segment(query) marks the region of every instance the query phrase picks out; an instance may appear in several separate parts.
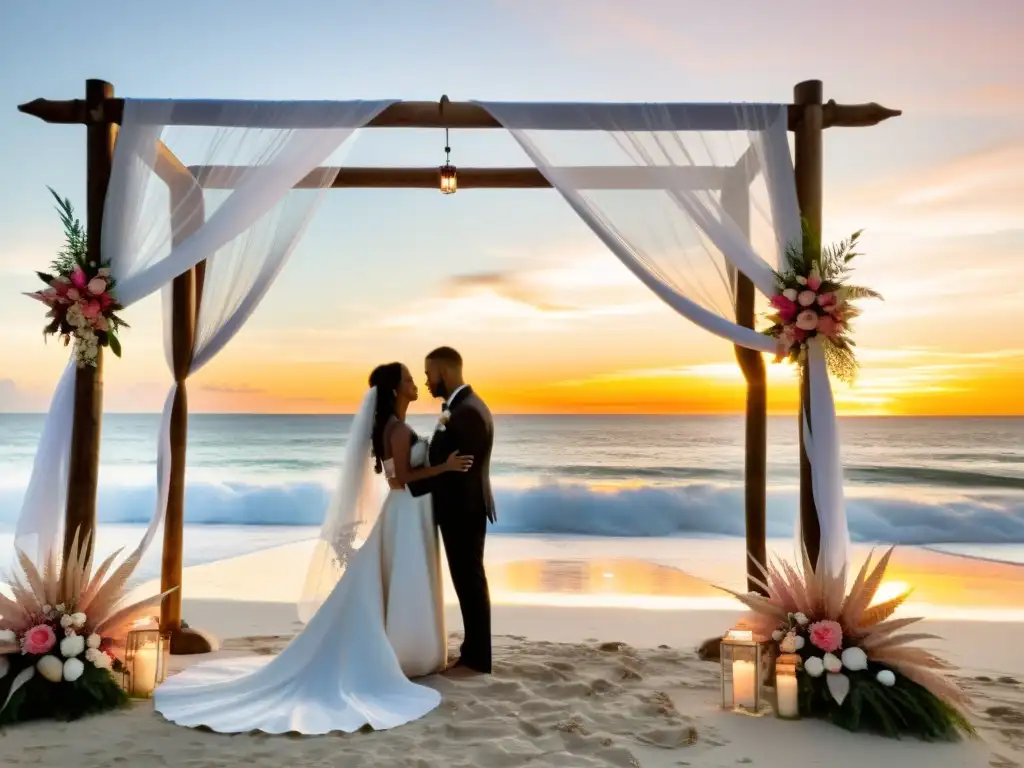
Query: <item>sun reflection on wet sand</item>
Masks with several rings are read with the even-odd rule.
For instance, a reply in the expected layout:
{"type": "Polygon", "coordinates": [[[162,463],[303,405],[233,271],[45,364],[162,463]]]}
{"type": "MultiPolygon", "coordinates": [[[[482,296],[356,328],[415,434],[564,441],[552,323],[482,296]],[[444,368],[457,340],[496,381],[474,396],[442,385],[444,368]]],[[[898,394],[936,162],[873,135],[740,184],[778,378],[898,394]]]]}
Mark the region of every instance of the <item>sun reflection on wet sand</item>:
{"type": "MultiPolygon", "coordinates": [[[[728,558],[695,561],[692,568],[634,557],[565,557],[564,550],[561,557],[518,559],[487,565],[492,599],[497,604],[648,608],[653,609],[740,609],[738,603],[714,585],[745,591],[742,573],[728,558]]],[[[1024,620],[1024,595],[1020,590],[1024,568],[1006,564],[978,561],[912,548],[895,551],[874,602],[882,602],[910,591],[910,598],[901,612],[933,617],[1008,620],[1024,620]]],[[[853,565],[858,569],[868,550],[856,546],[853,565]]],[[[694,547],[692,542],[679,542],[686,550],[694,547]]],[[[875,550],[876,561],[884,550],[875,550]]]]}

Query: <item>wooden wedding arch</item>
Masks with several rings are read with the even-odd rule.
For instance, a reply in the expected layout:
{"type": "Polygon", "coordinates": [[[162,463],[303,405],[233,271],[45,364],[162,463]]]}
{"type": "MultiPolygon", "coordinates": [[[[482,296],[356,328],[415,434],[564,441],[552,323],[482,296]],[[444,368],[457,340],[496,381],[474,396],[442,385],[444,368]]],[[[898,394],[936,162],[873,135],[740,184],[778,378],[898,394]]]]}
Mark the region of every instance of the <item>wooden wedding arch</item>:
{"type": "MultiPolygon", "coordinates": [[[[185,475],[188,412],[186,383],[206,265],[201,262],[172,281],[172,357],[177,389],[171,419],[171,480],[164,527],[161,581],[162,590],[178,587],[162,602],[161,625],[172,633],[173,654],[208,653],[213,641],[202,633],[182,626],[181,605],[185,475]]],[[[902,113],[874,103],[846,105],[823,101],[823,82],[808,80],[795,85],[793,103],[788,106],[788,126],[795,139],[795,182],[801,213],[813,232],[821,233],[823,192],[823,130],[832,127],[869,127],[902,113]]],[[[49,123],[86,125],[87,132],[87,243],[90,260],[100,261],[101,229],[118,125],[123,115],[124,99],[115,98],[113,86],[104,80],[86,80],[85,99],[61,101],[38,99],[19,106],[20,111],[49,123]]],[[[75,530],[95,530],[102,408],[103,354],[95,366],[76,371],[74,417],[68,483],[76,491],[67,495],[64,553],[68,553],[75,530]]],[[[736,346],[734,351],[747,383],[745,435],[745,508],[748,585],[751,590],[760,589],[750,578],[755,572],[751,557],[764,563],[766,552],[767,391],[765,365],[760,352],[736,346]]],[[[501,124],[480,105],[443,98],[438,102],[398,102],[384,109],[366,128],[501,129],[501,124]]],[[[377,168],[342,168],[332,183],[333,188],[438,188],[439,168],[377,168]]],[[[172,211],[183,213],[179,204],[202,174],[204,188],[221,188],[230,174],[218,174],[213,167],[187,168],[162,144],[155,172],[169,185],[172,211]]],[[[458,169],[458,189],[545,188],[552,186],[536,167],[458,169]]],[[[820,530],[812,490],[810,464],[804,449],[802,421],[809,394],[805,375],[800,400],[800,519],[807,551],[815,563],[820,545],[820,530]]],[[[748,195],[753,166],[746,155],[732,168],[698,167],[679,169],[682,179],[692,179],[693,188],[721,190],[723,195],[748,195]],[[728,183],[736,174],[746,183],[728,183]]],[[[748,278],[739,273],[735,281],[736,323],[754,329],[755,287],[748,278]]],[[[616,189],[628,184],[629,175],[645,169],[620,168],[616,189]]],[[[314,171],[296,186],[319,187],[320,171],[314,171]]],[[[191,195],[189,215],[202,206],[202,196],[191,195]]],[[[594,173],[607,180],[609,168],[596,168],[594,173]]],[[[736,222],[749,233],[749,219],[736,222]]],[[[190,234],[174,227],[180,241],[190,234]]],[[[741,198],[736,209],[750,211],[741,198]]]]}

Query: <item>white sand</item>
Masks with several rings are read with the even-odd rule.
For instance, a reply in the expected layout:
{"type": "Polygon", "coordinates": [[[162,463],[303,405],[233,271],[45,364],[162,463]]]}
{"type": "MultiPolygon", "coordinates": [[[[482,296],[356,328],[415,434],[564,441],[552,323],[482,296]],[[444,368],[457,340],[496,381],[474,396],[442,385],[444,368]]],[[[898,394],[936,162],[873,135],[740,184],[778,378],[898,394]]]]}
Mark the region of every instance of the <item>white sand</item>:
{"type": "MultiPolygon", "coordinates": [[[[1024,672],[1024,624],[1004,622],[928,621],[928,630],[945,637],[942,652],[964,668],[965,682],[976,697],[979,742],[935,745],[850,734],[823,723],[742,717],[718,710],[718,666],[698,661],[692,649],[703,639],[723,632],[738,614],[727,610],[666,610],[578,605],[495,605],[495,675],[470,679],[429,679],[445,695],[441,707],[419,722],[386,732],[318,737],[247,735],[227,736],[176,727],[162,720],[145,701],[127,710],[68,724],[31,723],[0,733],[0,766],[186,766],[190,768],[312,766],[646,766],[819,766],[860,768],[974,766],[1018,766],[1024,759],[1024,672]]],[[[184,589],[186,618],[223,639],[220,654],[274,653],[298,627],[292,602],[304,574],[303,557],[309,545],[299,544],[186,570],[184,589]]],[[[449,605],[448,616],[453,645],[457,645],[458,607],[449,605]]],[[[502,602],[529,602],[520,594],[504,592],[499,584],[495,596],[502,602]]],[[[207,657],[174,658],[176,668],[207,657]]]]}

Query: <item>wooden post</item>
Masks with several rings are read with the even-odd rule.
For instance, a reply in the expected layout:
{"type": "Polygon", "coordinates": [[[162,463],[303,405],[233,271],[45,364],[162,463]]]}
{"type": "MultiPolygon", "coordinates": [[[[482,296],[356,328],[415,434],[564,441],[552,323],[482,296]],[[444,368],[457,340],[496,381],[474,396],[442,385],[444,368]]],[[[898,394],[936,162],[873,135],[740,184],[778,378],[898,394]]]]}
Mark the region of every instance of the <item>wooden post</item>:
{"type": "MultiPolygon", "coordinates": [[[[170,420],[170,437],[171,451],[169,491],[164,523],[164,536],[161,571],[161,591],[174,590],[163,599],[161,609],[161,628],[171,633],[170,653],[177,655],[208,653],[217,648],[216,639],[204,632],[182,625],[182,589],[188,418],[187,380],[191,367],[199,308],[205,271],[205,261],[193,268],[175,278],[172,284],[172,362],[176,387],[170,420]]],[[[175,246],[203,225],[205,217],[203,193],[193,176],[168,148],[161,146],[158,157],[157,171],[169,186],[170,208],[175,246]]]]}
{"type": "MultiPolygon", "coordinates": [[[[69,461],[68,488],[65,516],[64,556],[67,557],[77,532],[80,542],[90,533],[90,552],[95,539],[96,509],[103,399],[103,352],[99,349],[95,367],[87,366],[76,369],[74,412],[69,461]]],[[[87,212],[86,216],[87,254],[89,261],[99,263],[104,205],[111,173],[116,126],[109,122],[90,122],[87,127],[87,212]]],[[[111,84],[101,80],[86,80],[86,106],[89,111],[102,110],[105,100],[113,97],[114,90],[111,84]]]]}
{"type": "MultiPolygon", "coordinates": [[[[823,85],[819,79],[798,83],[794,89],[794,103],[803,110],[794,128],[795,144],[795,182],[801,214],[810,232],[810,242],[804,242],[805,253],[813,249],[820,250],[822,223],[823,195],[823,85]]],[[[804,437],[805,420],[808,428],[814,428],[809,419],[810,398],[807,365],[800,366],[799,456],[800,478],[800,521],[804,543],[812,566],[816,567],[820,550],[820,524],[814,499],[810,460],[807,455],[804,437]]]]}
{"type": "MultiPolygon", "coordinates": [[[[751,578],[763,579],[755,562],[766,565],[766,505],[767,393],[766,370],[762,354],[758,351],[735,344],[734,352],[747,384],[745,422],[745,527],[747,554],[746,563],[749,590],[764,593],[762,589],[751,578]]],[[[722,206],[749,240],[750,224],[749,180],[743,168],[737,168],[727,184],[722,188],[722,206]]],[[[741,273],[735,272],[735,316],[737,324],[751,329],[755,328],[755,287],[750,279],[741,273]]]]}
{"type": "Polygon", "coordinates": [[[171,632],[170,652],[179,655],[207,653],[214,649],[215,643],[204,634],[182,626],[182,599],[183,543],[186,453],[187,449],[188,409],[186,380],[191,364],[196,322],[196,276],[193,268],[175,278],[172,285],[172,356],[176,387],[170,420],[171,465],[169,490],[165,517],[161,575],[161,591],[178,587],[163,599],[161,614],[162,630],[171,632]]]}

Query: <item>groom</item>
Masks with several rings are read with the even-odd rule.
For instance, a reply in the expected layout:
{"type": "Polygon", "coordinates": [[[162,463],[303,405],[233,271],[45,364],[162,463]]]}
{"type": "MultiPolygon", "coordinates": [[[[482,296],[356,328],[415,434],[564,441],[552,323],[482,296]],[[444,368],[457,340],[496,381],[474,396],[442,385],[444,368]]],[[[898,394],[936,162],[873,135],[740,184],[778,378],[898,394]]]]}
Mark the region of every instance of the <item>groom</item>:
{"type": "Polygon", "coordinates": [[[492,665],[489,592],[484,565],[484,548],[487,522],[496,522],[495,508],[489,477],[489,468],[494,432],[492,416],[486,405],[463,380],[461,355],[451,347],[439,347],[426,356],[425,369],[428,389],[434,397],[444,400],[441,418],[430,444],[429,457],[431,466],[441,465],[453,451],[473,457],[473,466],[467,473],[451,472],[407,484],[414,497],[432,493],[434,516],[443,540],[453,585],[459,601],[464,625],[464,640],[456,667],[469,671],[490,674],[492,665]]]}

